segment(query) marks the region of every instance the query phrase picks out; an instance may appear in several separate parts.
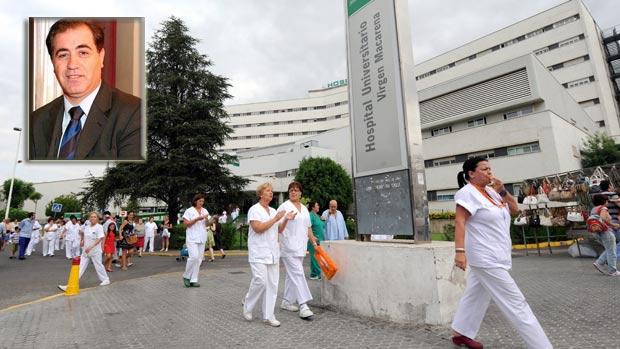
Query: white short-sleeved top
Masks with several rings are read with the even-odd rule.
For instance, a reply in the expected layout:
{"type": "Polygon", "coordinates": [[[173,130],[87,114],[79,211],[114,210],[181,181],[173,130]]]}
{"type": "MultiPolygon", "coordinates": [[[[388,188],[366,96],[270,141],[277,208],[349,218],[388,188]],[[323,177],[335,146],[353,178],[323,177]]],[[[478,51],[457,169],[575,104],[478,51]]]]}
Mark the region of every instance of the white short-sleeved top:
{"type": "Polygon", "coordinates": [[[153,222],[147,222],[146,224],[145,222],[144,229],[145,235],[146,237],[150,237],[154,236],[155,232],[157,229],[157,224],[153,222]]]}
{"type": "Polygon", "coordinates": [[[280,255],[280,248],[278,244],[278,224],[277,222],[268,229],[262,233],[256,233],[253,229],[250,223],[251,221],[266,222],[273,218],[277,213],[275,209],[271,207],[268,208],[269,212],[259,203],[253,205],[248,212],[248,224],[250,224],[248,237],[249,263],[275,264],[278,263],[280,255]]]}
{"type": "MultiPolygon", "coordinates": [[[[198,221],[191,226],[186,228],[186,242],[201,243],[205,243],[207,239],[207,232],[206,223],[207,219],[198,221]]],[[[201,208],[200,214],[195,207],[189,207],[184,213],[182,219],[192,220],[200,215],[209,215],[208,211],[204,208],[201,208]]]]}
{"type": "MultiPolygon", "coordinates": [[[[280,238],[280,251],[282,257],[304,257],[307,249],[308,235],[308,230],[311,226],[310,216],[307,208],[303,205],[301,205],[301,210],[298,210],[293,203],[289,199],[278,208],[278,211],[284,211],[287,213],[293,211],[298,212],[294,219],[287,222],[287,224],[280,238]]],[[[282,218],[283,221],[286,218],[282,218]]]]}
{"type": "MultiPolygon", "coordinates": [[[[511,219],[508,204],[500,208],[491,202],[475,187],[471,184],[467,184],[455,194],[455,203],[466,209],[471,215],[466,223],[465,246],[467,261],[472,266],[482,268],[503,268],[509,270],[511,266],[511,250],[510,225],[511,219]]],[[[491,188],[485,187],[486,191],[497,204],[502,203],[502,198],[491,188]]]]}
{"type": "MultiPolygon", "coordinates": [[[[101,224],[96,224],[94,225],[89,225],[84,227],[84,248],[92,246],[96,240],[104,237],[103,228],[101,224]]],[[[97,244],[92,247],[91,253],[92,255],[92,251],[101,251],[101,244],[97,244]]]]}
{"type": "Polygon", "coordinates": [[[65,224],[67,233],[65,237],[65,240],[70,241],[79,240],[79,235],[80,227],[79,223],[74,224],[70,221],[65,224]]]}

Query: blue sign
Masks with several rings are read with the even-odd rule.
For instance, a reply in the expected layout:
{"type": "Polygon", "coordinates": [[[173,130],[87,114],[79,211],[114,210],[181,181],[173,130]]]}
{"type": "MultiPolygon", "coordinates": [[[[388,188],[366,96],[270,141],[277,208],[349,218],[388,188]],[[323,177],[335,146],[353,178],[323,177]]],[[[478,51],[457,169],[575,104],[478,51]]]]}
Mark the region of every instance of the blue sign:
{"type": "Polygon", "coordinates": [[[58,213],[62,211],[62,209],[63,205],[59,203],[53,203],[52,206],[51,211],[54,212],[58,213]]]}

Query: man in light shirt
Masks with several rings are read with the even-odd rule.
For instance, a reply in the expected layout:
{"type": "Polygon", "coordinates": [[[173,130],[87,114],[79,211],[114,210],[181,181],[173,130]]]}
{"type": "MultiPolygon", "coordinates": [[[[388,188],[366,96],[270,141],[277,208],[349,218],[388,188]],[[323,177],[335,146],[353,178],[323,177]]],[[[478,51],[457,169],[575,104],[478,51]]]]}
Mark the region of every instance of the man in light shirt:
{"type": "Polygon", "coordinates": [[[144,226],[144,231],[145,235],[144,239],[144,251],[146,252],[154,252],[154,241],[155,233],[157,229],[157,225],[158,224],[154,223],[154,218],[150,217],[148,221],[144,226]],[[147,250],[148,247],[148,251],[147,250]]]}

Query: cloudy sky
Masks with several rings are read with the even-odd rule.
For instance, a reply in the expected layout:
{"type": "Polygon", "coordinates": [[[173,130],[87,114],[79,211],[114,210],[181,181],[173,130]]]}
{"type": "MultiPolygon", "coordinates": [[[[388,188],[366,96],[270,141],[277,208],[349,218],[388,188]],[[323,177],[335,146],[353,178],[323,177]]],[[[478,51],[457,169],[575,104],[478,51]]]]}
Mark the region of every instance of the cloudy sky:
{"type": "MultiPolygon", "coordinates": [[[[12,127],[25,127],[26,94],[26,25],[28,17],[97,16],[145,17],[147,45],[162,21],[172,15],[184,20],[192,36],[201,40],[198,49],[214,62],[213,71],[230,79],[232,99],[226,104],[246,103],[304,97],[307,90],[323,87],[330,81],[346,78],[346,48],[344,26],[344,0],[238,0],[166,1],[162,0],[112,1],[69,0],[52,2],[43,0],[23,1],[0,0],[0,20],[6,30],[0,31],[0,50],[4,53],[0,70],[0,182],[11,177],[18,138],[12,127]]],[[[565,0],[408,0],[415,62],[420,62],[502,28],[559,4],[565,0]]],[[[78,165],[63,165],[22,163],[17,166],[17,178],[35,182],[85,177],[87,173],[100,174],[105,166],[100,164],[78,165]]],[[[583,0],[602,29],[620,24],[620,5],[617,0],[583,0]]],[[[25,138],[21,137],[20,160],[25,156],[25,138]]]]}

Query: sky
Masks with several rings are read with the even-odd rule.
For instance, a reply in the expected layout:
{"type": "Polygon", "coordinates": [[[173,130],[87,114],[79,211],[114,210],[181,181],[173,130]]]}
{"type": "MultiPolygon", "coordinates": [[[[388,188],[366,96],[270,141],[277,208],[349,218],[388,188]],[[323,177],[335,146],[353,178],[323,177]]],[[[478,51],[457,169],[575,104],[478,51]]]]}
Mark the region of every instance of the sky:
{"type": "MultiPolygon", "coordinates": [[[[346,52],[344,0],[200,0],[182,0],[170,1],[160,0],[112,1],[68,0],[51,2],[42,0],[22,1],[0,0],[0,21],[5,29],[0,32],[0,50],[4,53],[0,72],[0,182],[12,177],[19,135],[12,127],[21,127],[26,130],[27,17],[79,17],[84,16],[145,17],[145,37],[148,45],[153,35],[163,21],[173,15],[183,20],[191,35],[200,40],[197,48],[213,62],[212,72],[227,77],[232,86],[229,91],[234,97],[225,104],[237,104],[305,97],[308,90],[325,87],[328,82],[346,78],[346,52]]],[[[408,0],[413,46],[414,62],[421,62],[564,2],[559,0],[408,0]]],[[[77,178],[101,174],[106,164],[38,164],[23,162],[16,166],[16,177],[31,182],[38,182],[77,178]]],[[[600,27],[604,29],[620,24],[620,2],[616,0],[583,0],[600,27]]],[[[22,132],[18,158],[24,159],[26,152],[26,132],[22,132]]]]}

